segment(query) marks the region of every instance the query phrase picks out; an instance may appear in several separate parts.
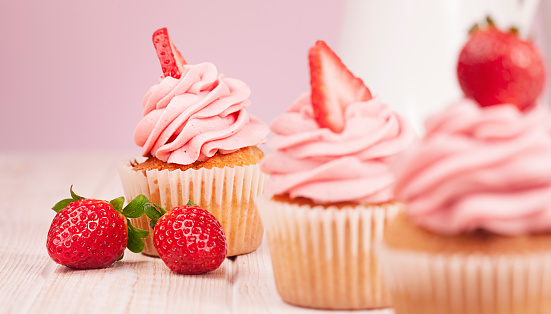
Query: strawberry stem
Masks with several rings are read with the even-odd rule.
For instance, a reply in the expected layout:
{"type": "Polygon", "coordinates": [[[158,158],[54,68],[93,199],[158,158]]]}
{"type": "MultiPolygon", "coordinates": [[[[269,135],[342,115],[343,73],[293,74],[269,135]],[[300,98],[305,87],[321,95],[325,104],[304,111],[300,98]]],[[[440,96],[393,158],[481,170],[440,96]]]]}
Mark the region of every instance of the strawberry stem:
{"type": "Polygon", "coordinates": [[[71,185],[70,189],[70,193],[73,199],[76,200],[83,199],[84,197],[77,195],[73,190],[73,185],[71,185]]]}
{"type": "Polygon", "coordinates": [[[56,213],[60,211],[73,202],[84,198],[84,197],[77,195],[73,190],[73,185],[71,185],[70,190],[70,192],[71,198],[64,199],[56,203],[52,208],[56,213]]]}

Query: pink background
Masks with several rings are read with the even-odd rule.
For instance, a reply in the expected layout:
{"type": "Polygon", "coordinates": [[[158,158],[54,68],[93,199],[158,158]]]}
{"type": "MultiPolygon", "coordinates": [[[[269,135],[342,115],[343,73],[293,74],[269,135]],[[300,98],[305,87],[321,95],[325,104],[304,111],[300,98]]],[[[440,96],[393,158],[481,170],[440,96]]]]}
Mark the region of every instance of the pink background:
{"type": "MultiPolygon", "coordinates": [[[[346,4],[344,0],[291,0],[269,1],[248,0],[168,1],[67,1],[25,1],[4,1],[0,6],[0,23],[2,46],[0,53],[0,151],[77,150],[95,151],[117,150],[139,154],[140,150],[133,142],[133,131],[141,116],[141,100],[147,89],[157,81],[162,72],[151,41],[153,30],[167,26],[173,41],[190,64],[211,61],[228,77],[238,78],[249,84],[252,91],[250,112],[267,122],[285,110],[301,92],[309,90],[308,49],[317,39],[323,39],[339,53],[339,40],[346,4]]],[[[543,0],[536,21],[536,41],[551,64],[551,1],[543,0]]],[[[401,39],[377,31],[377,37],[364,38],[373,49],[380,49],[383,43],[391,52],[407,58],[411,52],[400,48],[401,39]]],[[[381,96],[397,108],[392,96],[409,93],[400,87],[394,92],[397,76],[384,80],[366,80],[367,85],[388,84],[393,92],[381,96]]],[[[383,69],[395,64],[395,60],[386,55],[380,60],[366,56],[366,60],[380,64],[383,69]]],[[[385,21],[391,18],[394,11],[385,12],[369,12],[385,21]]],[[[415,73],[408,73],[413,83],[419,83],[415,73]]],[[[374,7],[381,3],[369,2],[374,7]]],[[[342,53],[345,64],[347,54],[342,53]]]]}
{"type": "Polygon", "coordinates": [[[238,78],[249,84],[252,90],[250,112],[267,122],[283,111],[301,92],[309,89],[309,76],[307,60],[307,49],[318,39],[324,39],[331,47],[336,45],[344,1],[337,0],[265,1],[250,0],[228,1],[216,0],[200,1],[123,1],[100,0],[96,1],[15,1],[3,2],[0,8],[0,27],[2,34],[2,48],[0,54],[1,91],[0,96],[0,151],[15,150],[97,150],[108,149],[141,151],[133,144],[132,133],[141,116],[141,103],[143,95],[160,78],[161,69],[150,38],[155,29],[166,26],[173,41],[189,63],[212,62],[228,77],[238,78]]]}

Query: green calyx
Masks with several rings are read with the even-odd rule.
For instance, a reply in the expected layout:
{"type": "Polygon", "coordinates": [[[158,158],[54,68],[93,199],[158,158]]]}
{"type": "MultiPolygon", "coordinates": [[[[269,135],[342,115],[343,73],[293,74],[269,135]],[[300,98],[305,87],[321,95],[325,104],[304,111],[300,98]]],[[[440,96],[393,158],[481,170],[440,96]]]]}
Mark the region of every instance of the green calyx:
{"type": "Polygon", "coordinates": [[[487,25],[491,27],[495,26],[495,24],[492,18],[490,18],[492,17],[488,15],[487,17],[486,15],[486,21],[487,25]]]}
{"type": "MultiPolygon", "coordinates": [[[[484,24],[483,22],[482,26],[477,23],[476,23],[469,29],[468,33],[471,34],[479,30],[483,29],[492,28],[496,28],[496,26],[494,21],[488,14],[485,19],[484,24]]],[[[519,31],[518,28],[513,26],[508,29],[509,33],[516,35],[519,35],[519,31]]]]}
{"type": "Polygon", "coordinates": [[[480,29],[479,25],[476,23],[469,29],[468,33],[471,34],[480,29]]]}
{"type": "MultiPolygon", "coordinates": [[[[142,216],[145,212],[145,205],[149,203],[149,200],[144,195],[140,194],[132,200],[123,208],[119,211],[126,217],[127,221],[128,235],[127,248],[134,253],[138,253],[143,251],[145,244],[143,238],[148,237],[149,231],[144,230],[134,227],[129,219],[130,218],[137,218],[142,216]]],[[[110,203],[117,200],[122,198],[121,204],[125,203],[124,202],[124,198],[121,197],[110,202],[110,203]]]]}
{"type": "Polygon", "coordinates": [[[73,187],[71,184],[70,191],[71,198],[64,199],[56,203],[52,208],[55,212],[59,212],[71,203],[78,200],[85,198],[81,196],[80,196],[75,193],[74,192],[72,188],[73,187]]]}
{"type": "MultiPolygon", "coordinates": [[[[130,218],[136,218],[144,216],[146,204],[151,204],[145,195],[140,194],[123,207],[125,201],[125,197],[119,197],[107,202],[113,206],[114,210],[122,214],[126,218],[128,235],[127,248],[134,253],[138,253],[143,251],[145,245],[143,238],[148,237],[149,231],[139,229],[133,226],[129,219],[130,218]]],[[[52,209],[56,212],[59,212],[73,202],[84,199],[84,197],[77,195],[73,190],[71,184],[70,192],[71,198],[64,199],[55,204],[52,209]]],[[[119,260],[123,258],[124,252],[119,259],[119,260]]]]}
{"type": "Polygon", "coordinates": [[[145,244],[143,238],[147,237],[149,233],[149,231],[144,230],[137,228],[133,226],[128,218],[127,219],[128,237],[127,244],[127,248],[131,251],[135,253],[139,253],[143,251],[145,244]]]}
{"type": "Polygon", "coordinates": [[[157,222],[167,211],[159,205],[155,203],[151,202],[149,202],[144,206],[144,210],[146,215],[150,220],[149,224],[153,230],[157,222]]]}
{"type": "MultiPolygon", "coordinates": [[[[150,202],[146,204],[145,204],[144,208],[146,216],[151,219],[150,220],[150,226],[153,230],[154,229],[157,222],[163,215],[167,213],[167,211],[159,205],[155,203],[151,202],[150,202]]],[[[192,201],[190,199],[186,205],[189,206],[198,206],[192,201]]]]}
{"type": "Polygon", "coordinates": [[[492,19],[488,14],[485,19],[485,26],[483,23],[482,27],[480,24],[476,23],[472,26],[471,27],[468,32],[470,34],[472,34],[477,31],[483,29],[491,27],[495,27],[494,21],[492,19]]]}

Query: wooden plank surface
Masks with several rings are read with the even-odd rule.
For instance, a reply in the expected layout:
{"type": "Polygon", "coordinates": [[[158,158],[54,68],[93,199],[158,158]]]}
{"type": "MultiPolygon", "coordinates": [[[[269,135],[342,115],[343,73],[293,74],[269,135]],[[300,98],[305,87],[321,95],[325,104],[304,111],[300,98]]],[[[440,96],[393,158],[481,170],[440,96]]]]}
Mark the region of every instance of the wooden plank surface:
{"type": "MultiPolygon", "coordinates": [[[[78,194],[101,199],[111,199],[124,194],[116,170],[117,165],[131,155],[122,153],[44,153],[40,154],[22,153],[0,154],[0,288],[0,313],[217,313],[348,313],[341,311],[322,311],[295,307],[282,302],[276,291],[267,244],[263,242],[261,247],[253,253],[225,260],[221,267],[214,272],[197,276],[184,276],[171,272],[160,259],[132,253],[127,250],[123,260],[106,269],[77,271],[55,264],[48,256],[45,245],[48,228],[55,214],[50,208],[58,200],[67,196],[71,183],[78,194]]],[[[352,313],[365,313],[392,314],[391,310],[355,311],[352,313]]]]}

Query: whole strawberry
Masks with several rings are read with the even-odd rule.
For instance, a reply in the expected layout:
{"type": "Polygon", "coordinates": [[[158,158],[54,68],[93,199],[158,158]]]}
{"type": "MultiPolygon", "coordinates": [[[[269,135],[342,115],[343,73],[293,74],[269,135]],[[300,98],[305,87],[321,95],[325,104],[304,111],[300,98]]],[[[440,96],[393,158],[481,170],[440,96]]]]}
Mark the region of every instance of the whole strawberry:
{"type": "Polygon", "coordinates": [[[173,271],[182,274],[199,274],[215,270],[221,265],[227,255],[227,241],[221,225],[212,214],[189,201],[188,205],[180,206],[174,208],[168,212],[155,204],[146,205],[145,210],[146,214],[151,220],[150,224],[154,231],[154,245],[165,264],[173,271]]]}
{"type": "Polygon", "coordinates": [[[144,245],[143,239],[149,232],[133,227],[127,217],[136,218],[144,214],[144,204],[148,203],[146,196],[140,195],[123,208],[124,198],[120,197],[109,202],[92,199],[87,199],[77,195],[73,192],[71,187],[71,198],[65,199],[57,203],[53,208],[57,213],[53,220],[48,233],[46,246],[50,257],[57,263],[75,269],[91,269],[107,267],[123,257],[123,253],[126,247],[135,252],[142,252],[144,245]]]}
{"type": "Polygon", "coordinates": [[[543,90],[545,78],[545,72],[542,58],[532,43],[521,39],[515,30],[504,32],[495,27],[492,21],[488,18],[488,25],[484,28],[474,28],[468,41],[463,48],[459,56],[457,67],[458,80],[462,89],[466,96],[474,99],[482,106],[489,106],[499,104],[515,104],[521,111],[532,107],[543,90]]]}

